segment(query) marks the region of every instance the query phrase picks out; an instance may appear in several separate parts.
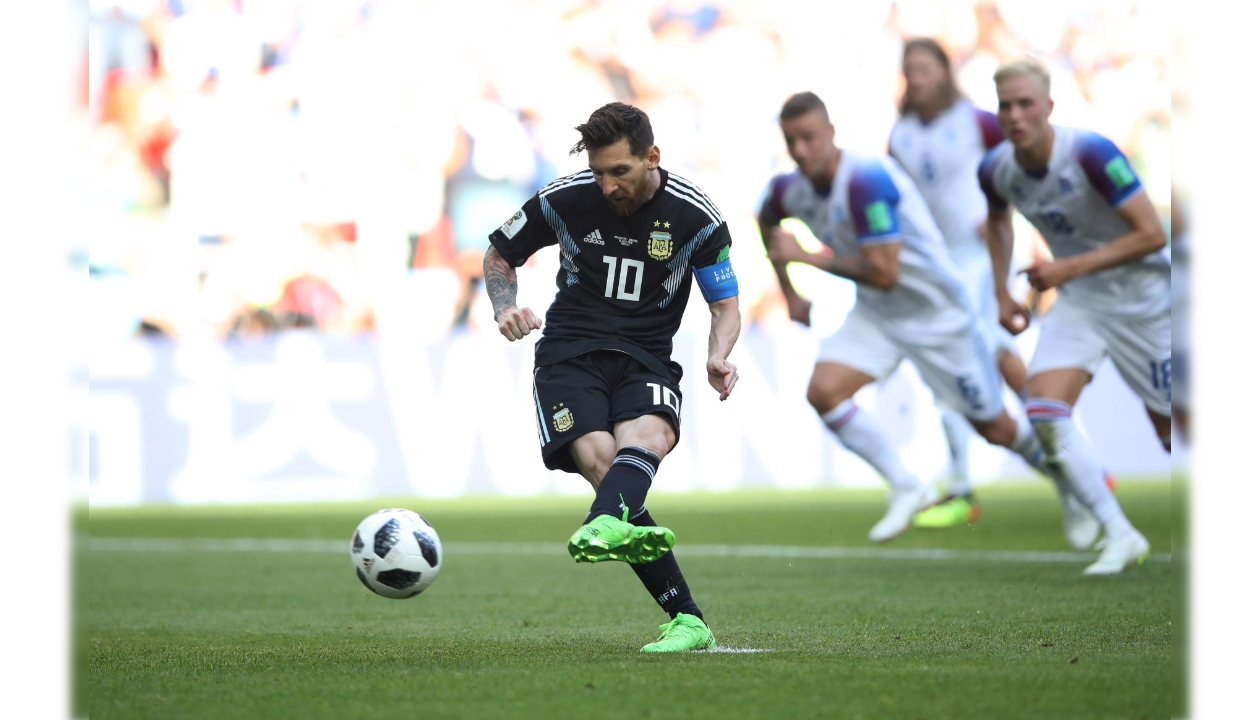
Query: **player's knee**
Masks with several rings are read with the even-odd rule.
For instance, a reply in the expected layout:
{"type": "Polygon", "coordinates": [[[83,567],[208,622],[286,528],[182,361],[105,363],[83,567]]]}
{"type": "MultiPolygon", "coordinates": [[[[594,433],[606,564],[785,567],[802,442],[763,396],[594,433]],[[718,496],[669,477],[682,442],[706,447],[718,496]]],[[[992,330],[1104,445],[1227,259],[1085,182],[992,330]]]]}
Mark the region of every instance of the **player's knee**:
{"type": "Polygon", "coordinates": [[[616,454],[616,445],[611,435],[607,433],[591,433],[574,441],[570,448],[574,462],[581,474],[597,489],[603,477],[611,466],[616,454]]]}
{"type": "Polygon", "coordinates": [[[811,383],[807,389],[806,394],[806,398],[809,404],[821,415],[826,413],[838,406],[845,398],[841,397],[832,389],[818,383],[811,383]]]}

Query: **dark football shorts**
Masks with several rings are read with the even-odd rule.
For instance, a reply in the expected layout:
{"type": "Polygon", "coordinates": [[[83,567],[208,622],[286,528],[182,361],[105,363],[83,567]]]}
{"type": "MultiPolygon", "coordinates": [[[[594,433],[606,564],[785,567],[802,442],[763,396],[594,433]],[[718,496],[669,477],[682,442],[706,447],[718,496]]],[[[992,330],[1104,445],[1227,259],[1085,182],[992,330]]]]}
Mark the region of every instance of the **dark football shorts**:
{"type": "Polygon", "coordinates": [[[570,454],[569,443],[587,433],[599,431],[612,432],[616,422],[652,414],[660,415],[671,424],[676,437],[680,436],[681,390],[672,379],[655,373],[626,353],[610,350],[600,350],[586,353],[553,365],[537,367],[534,373],[534,395],[539,439],[545,467],[580,474],[570,454]]]}

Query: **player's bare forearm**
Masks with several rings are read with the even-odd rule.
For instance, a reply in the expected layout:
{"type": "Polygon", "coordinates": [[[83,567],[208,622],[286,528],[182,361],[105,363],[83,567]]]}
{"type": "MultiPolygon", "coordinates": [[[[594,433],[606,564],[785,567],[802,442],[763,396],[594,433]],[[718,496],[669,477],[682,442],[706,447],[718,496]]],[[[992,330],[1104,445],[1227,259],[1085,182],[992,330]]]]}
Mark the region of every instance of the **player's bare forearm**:
{"type": "Polygon", "coordinates": [[[532,330],[541,328],[541,322],[529,308],[518,308],[516,304],[517,286],[516,270],[492,246],[487,250],[483,263],[483,268],[487,291],[492,304],[495,320],[501,333],[510,341],[518,340],[529,334],[532,330]]]}
{"type": "Polygon", "coordinates": [[[1028,269],[1029,283],[1038,291],[1044,291],[1061,285],[1075,278],[1139,261],[1144,257],[1165,247],[1167,239],[1156,212],[1145,192],[1141,190],[1116,210],[1130,227],[1130,232],[1092,251],[1060,259],[1028,269]]]}
{"type": "Polygon", "coordinates": [[[863,246],[859,255],[835,255],[811,254],[808,262],[818,268],[859,283],[885,290],[889,290],[896,286],[899,275],[899,261],[900,241],[863,246]]]}
{"type": "Polygon", "coordinates": [[[517,288],[517,277],[515,269],[501,256],[495,247],[491,246],[486,252],[483,262],[483,268],[487,292],[491,301],[496,320],[503,309],[516,306],[517,288]]]}
{"type": "Polygon", "coordinates": [[[719,393],[719,399],[723,401],[729,397],[738,379],[737,367],[727,359],[740,333],[741,321],[737,296],[714,302],[709,305],[712,319],[709,341],[709,354],[706,366],[709,384],[719,393]]]}
{"type": "Polygon", "coordinates": [[[1065,260],[1072,261],[1075,276],[1088,274],[1138,261],[1148,254],[1162,250],[1167,245],[1167,239],[1157,213],[1146,192],[1140,190],[1119,208],[1118,212],[1130,227],[1131,232],[1097,249],[1065,260]]]}
{"type": "Polygon", "coordinates": [[[1007,290],[1014,240],[1014,234],[1011,210],[1007,208],[1002,210],[990,210],[984,224],[984,235],[990,256],[996,294],[1000,298],[1009,294],[1007,290]]]}
{"type": "Polygon", "coordinates": [[[711,315],[711,330],[709,338],[709,357],[725,359],[729,356],[740,334],[742,324],[740,312],[738,306],[738,296],[729,298],[709,304],[711,315]]]}

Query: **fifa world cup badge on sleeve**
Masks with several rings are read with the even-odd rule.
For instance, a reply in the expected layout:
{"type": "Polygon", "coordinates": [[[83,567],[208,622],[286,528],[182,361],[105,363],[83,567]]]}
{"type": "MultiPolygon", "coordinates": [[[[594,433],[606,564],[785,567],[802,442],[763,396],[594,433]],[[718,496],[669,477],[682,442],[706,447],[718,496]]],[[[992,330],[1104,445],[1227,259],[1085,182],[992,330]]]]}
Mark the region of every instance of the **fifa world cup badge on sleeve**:
{"type": "Polygon", "coordinates": [[[500,229],[509,240],[513,238],[528,221],[522,208],[516,212],[513,216],[502,225],[500,229]]]}

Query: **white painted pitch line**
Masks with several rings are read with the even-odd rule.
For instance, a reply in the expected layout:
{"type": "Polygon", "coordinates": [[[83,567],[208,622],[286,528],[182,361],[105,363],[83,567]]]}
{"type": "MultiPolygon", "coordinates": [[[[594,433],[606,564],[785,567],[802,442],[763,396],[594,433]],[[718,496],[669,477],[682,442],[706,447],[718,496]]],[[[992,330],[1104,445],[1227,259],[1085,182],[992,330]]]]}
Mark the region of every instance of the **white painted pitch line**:
{"type": "MultiPolygon", "coordinates": [[[[913,560],[947,560],[993,562],[1062,563],[1090,562],[1096,559],[1096,554],[1081,552],[1006,551],[928,549],[821,547],[767,545],[700,545],[680,545],[675,551],[686,556],[763,558],[913,560]]],[[[162,538],[116,538],[90,537],[87,549],[99,552],[310,552],[349,553],[349,541],[313,539],[251,538],[208,538],[186,539],[162,538]]],[[[555,543],[449,542],[442,545],[446,553],[478,555],[564,555],[564,546],[555,543]]],[[[1171,562],[1171,554],[1151,554],[1148,559],[1157,562],[1171,562]]]]}
{"type": "Polygon", "coordinates": [[[769,649],[747,648],[737,648],[717,646],[697,652],[712,653],[743,654],[772,652],[773,650],[769,649]]]}

